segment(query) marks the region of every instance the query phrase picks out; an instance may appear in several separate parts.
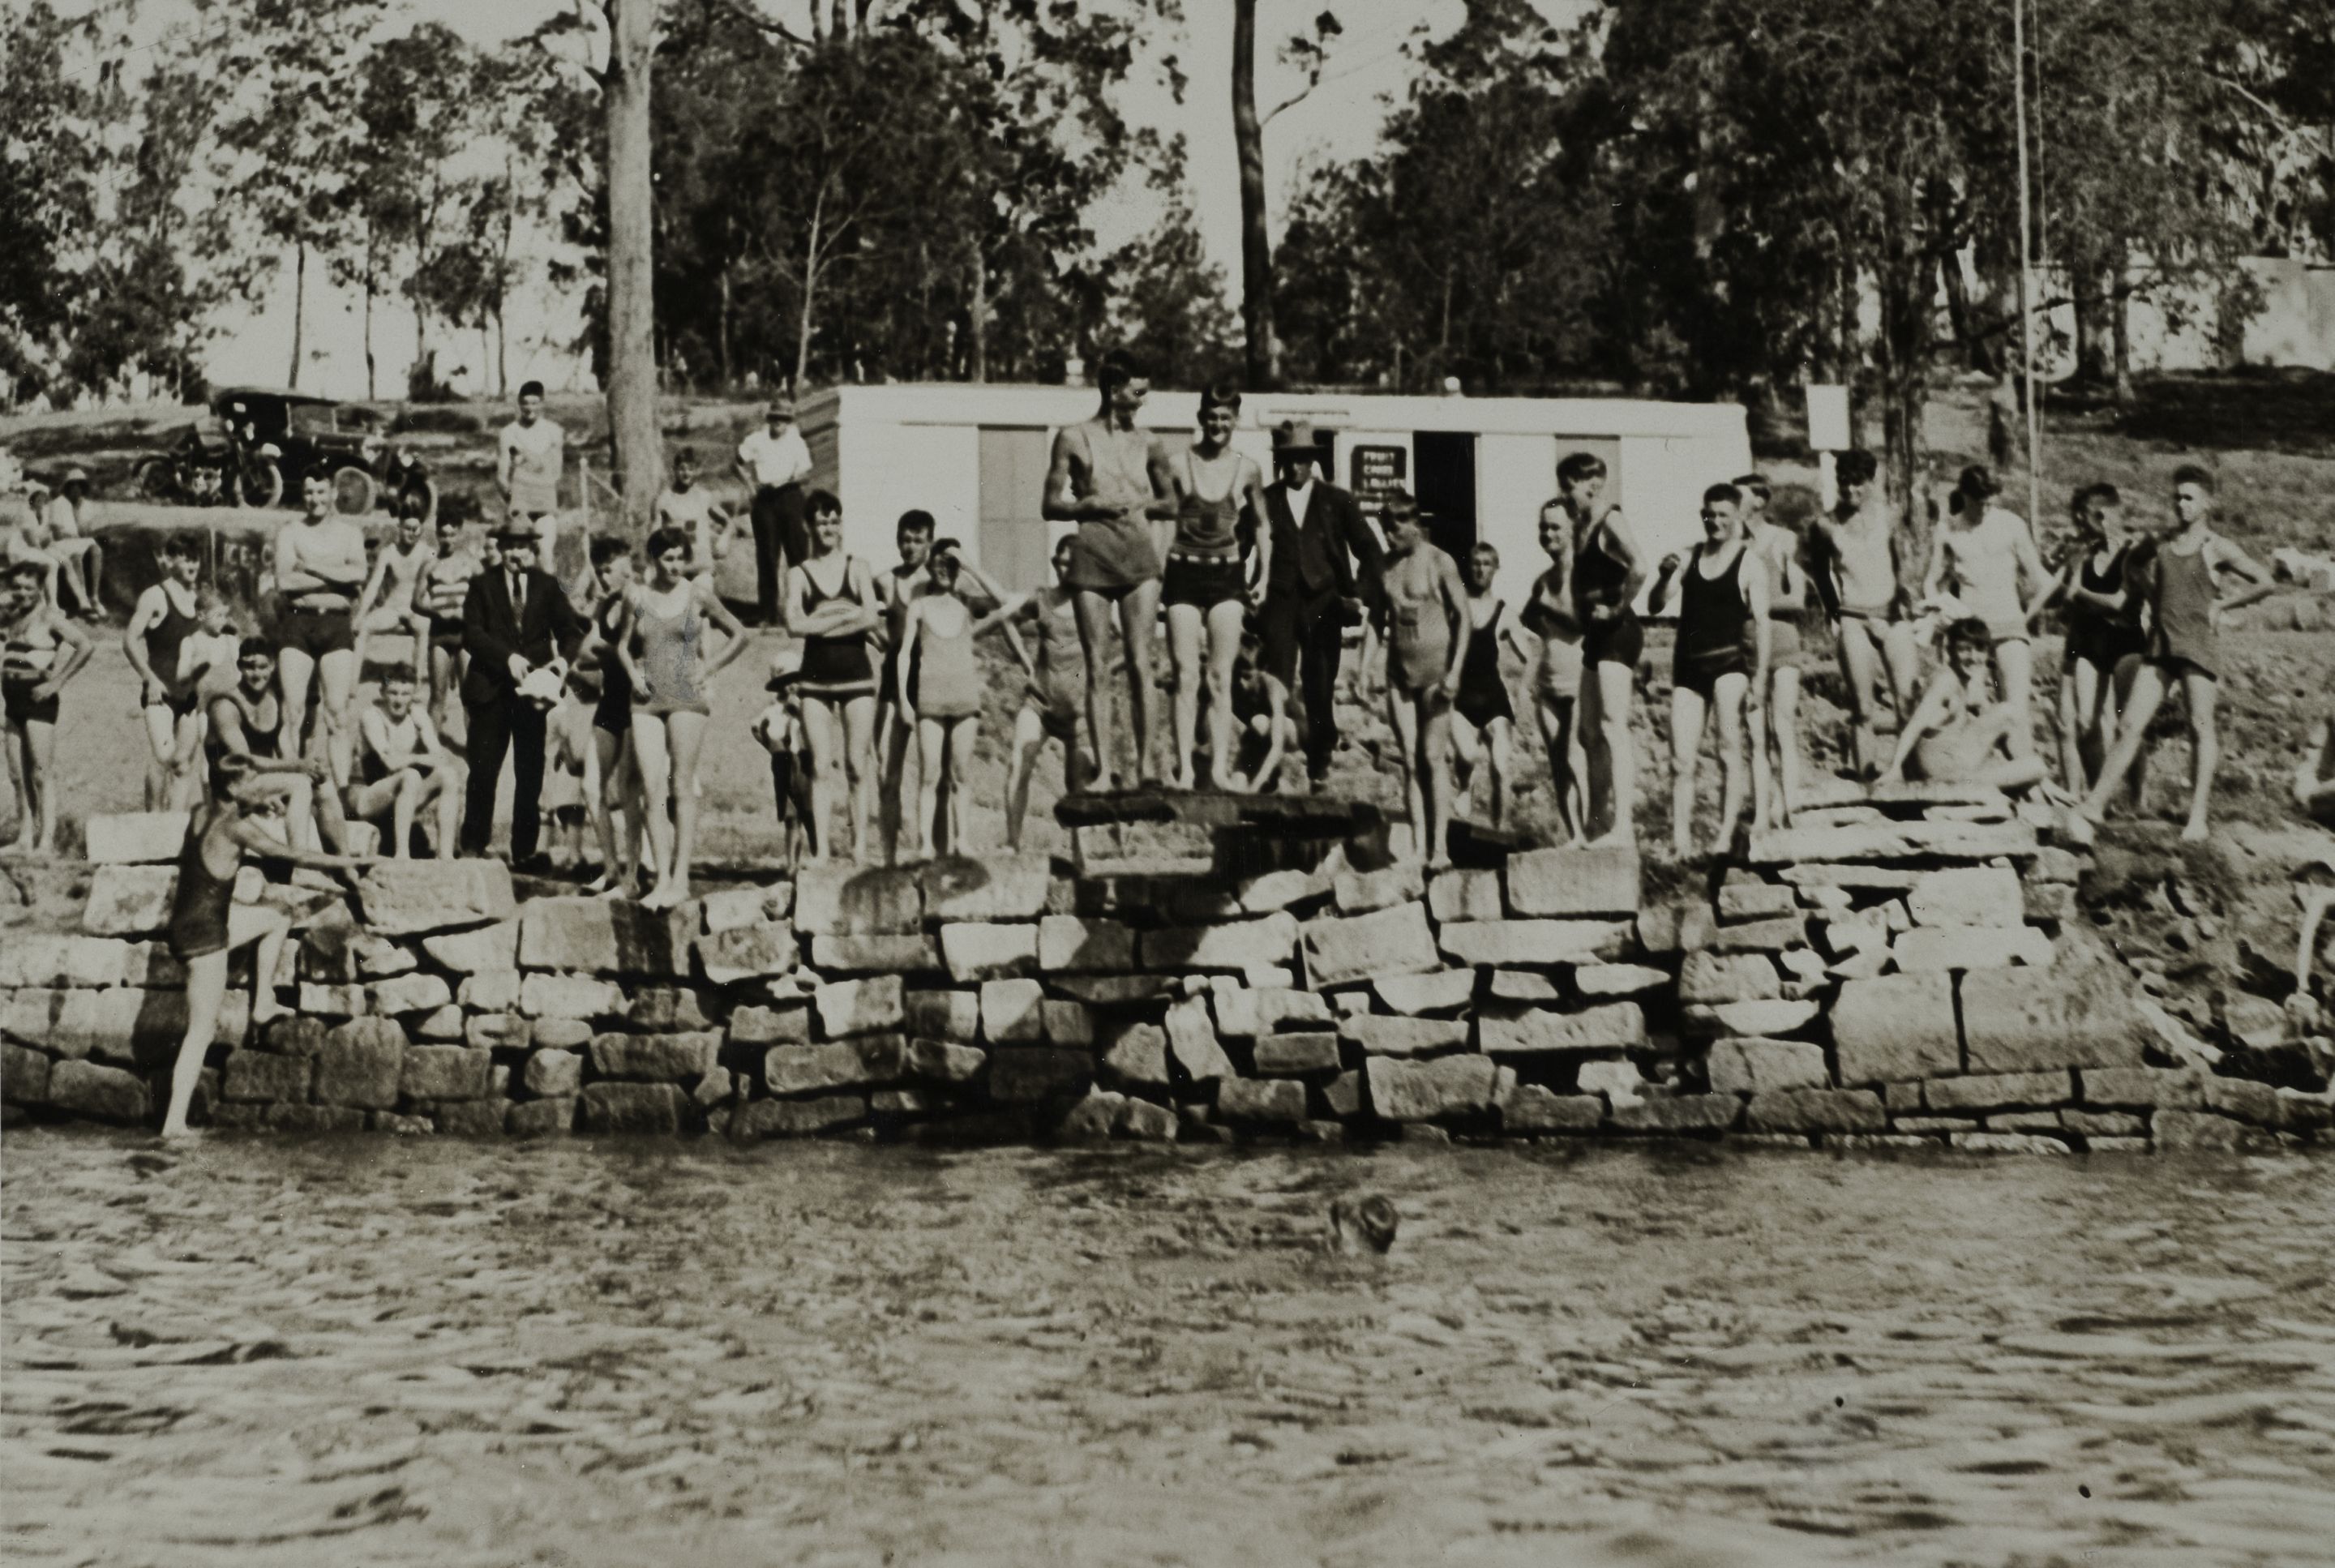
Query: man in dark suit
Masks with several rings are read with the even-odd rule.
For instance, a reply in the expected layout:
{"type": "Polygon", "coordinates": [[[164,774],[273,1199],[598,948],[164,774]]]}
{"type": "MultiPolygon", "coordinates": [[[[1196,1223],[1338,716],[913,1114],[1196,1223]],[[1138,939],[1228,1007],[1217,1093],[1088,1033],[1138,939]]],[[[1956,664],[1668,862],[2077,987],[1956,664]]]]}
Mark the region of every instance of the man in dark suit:
{"type": "Polygon", "coordinates": [[[464,602],[462,642],[468,663],[461,692],[468,718],[469,781],[460,838],[464,855],[484,856],[490,839],[496,793],[507,750],[513,753],[514,804],[509,851],[514,867],[535,868],[539,824],[539,800],[545,765],[547,709],[519,688],[528,674],[558,658],[572,657],[586,628],[555,578],[537,566],[538,534],[521,518],[498,530],[501,561],[473,576],[464,602]]]}
{"type": "Polygon", "coordinates": [[[1284,422],[1274,432],[1276,480],[1264,490],[1273,546],[1261,629],[1264,668],[1293,692],[1302,692],[1305,714],[1305,746],[1310,780],[1317,790],[1323,785],[1337,740],[1333,702],[1344,625],[1359,618],[1362,600],[1378,577],[1382,550],[1352,494],[1317,476],[1325,447],[1309,422],[1284,422]]]}

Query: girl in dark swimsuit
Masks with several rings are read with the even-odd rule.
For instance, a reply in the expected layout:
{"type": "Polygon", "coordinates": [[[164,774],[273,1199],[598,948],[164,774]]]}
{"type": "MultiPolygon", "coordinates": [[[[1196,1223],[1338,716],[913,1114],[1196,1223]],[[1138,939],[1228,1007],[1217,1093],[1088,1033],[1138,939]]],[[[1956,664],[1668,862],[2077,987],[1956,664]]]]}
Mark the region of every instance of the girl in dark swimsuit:
{"type": "Polygon", "coordinates": [[[1599,505],[1608,469],[1602,460],[1588,452],[1569,454],[1558,466],[1561,498],[1572,518],[1577,542],[1572,582],[1582,624],[1584,673],[1578,720],[1590,767],[1586,808],[1594,844],[1630,845],[1635,842],[1636,768],[1630,723],[1637,663],[1642,652],[1642,628],[1633,604],[1645,580],[1644,567],[1620,508],[1599,505]]]}
{"type": "Polygon", "coordinates": [[[2134,566],[2140,557],[2136,541],[2118,539],[2116,515],[2120,498],[2113,485],[2092,484],[2077,490],[2070,506],[2075,536],[2058,583],[2046,596],[2065,595],[2065,634],[2059,698],[2059,720],[2064,783],[2070,791],[2088,791],[2116,737],[2120,713],[2146,644],[2140,626],[2138,598],[2130,586],[2134,566]]]}
{"type": "Polygon", "coordinates": [[[799,683],[813,769],[812,797],[816,804],[812,860],[829,859],[835,843],[836,776],[839,769],[847,778],[854,856],[873,859],[878,771],[875,751],[876,668],[869,653],[869,635],[880,624],[884,614],[870,568],[841,549],[842,518],[839,499],[818,490],[806,502],[811,540],[810,556],[788,572],[784,610],[787,624],[804,643],[799,683]]]}
{"type": "Polygon", "coordinates": [[[6,756],[18,808],[19,833],[14,847],[17,853],[47,853],[54,848],[58,820],[57,802],[52,782],[54,733],[61,710],[59,690],[86,664],[94,649],[87,632],[53,608],[47,598],[44,570],[37,561],[19,561],[8,566],[0,612],[0,634],[5,634],[5,657],[0,657],[0,689],[5,689],[6,756]]]}
{"type": "Polygon", "coordinates": [[[232,779],[241,778],[241,790],[282,796],[286,801],[286,830],[291,841],[305,847],[315,837],[334,848],[346,848],[346,826],[338,792],[329,786],[330,771],[324,760],[283,758],[284,705],[277,682],[277,654],[274,644],[262,637],[245,640],[237,655],[237,684],[210,700],[207,710],[210,731],[204,742],[209,796],[214,801],[224,798],[232,779]]]}
{"type": "Polygon", "coordinates": [[[268,904],[237,905],[232,895],[247,851],[315,869],[346,872],[360,869],[373,858],[316,854],[286,842],[287,797],[281,790],[251,788],[257,776],[240,757],[220,764],[221,795],[194,811],[180,855],[168,930],[170,950],[186,967],[187,1030],[178,1050],[161,1135],[169,1138],[188,1133],[187,1117],[224,1002],[230,953],[256,942],[254,995],[250,1019],[255,1031],[290,1011],[276,1000],[273,984],[292,922],[283,910],[268,904]]]}
{"type": "Polygon", "coordinates": [[[179,681],[181,644],[198,627],[196,584],[200,571],[200,548],[193,536],[178,535],[167,541],[162,552],[165,577],[142,593],[123,632],[123,648],[142,684],[141,709],[154,762],[147,776],[145,799],[149,810],[170,809],[183,805],[192,789],[192,767],[180,761],[189,754],[200,725],[197,684],[179,681]]]}
{"type": "Polygon", "coordinates": [[[1691,828],[1700,750],[1708,721],[1715,720],[1723,783],[1720,813],[1713,846],[1722,851],[1731,840],[1749,791],[1744,744],[1744,711],[1747,696],[1763,682],[1772,648],[1764,564],[1745,536],[1740,517],[1741,491],[1728,483],[1706,490],[1700,513],[1706,540],[1684,555],[1664,559],[1650,603],[1659,612],[1675,583],[1680,589],[1680,612],[1674,653],[1671,729],[1673,767],[1672,835],[1674,854],[1682,861],[1692,853],[1691,828]]]}
{"type": "Polygon", "coordinates": [[[1501,561],[1496,547],[1481,541],[1472,548],[1467,565],[1469,616],[1458,693],[1454,701],[1454,800],[1462,808],[1468,804],[1477,762],[1488,756],[1491,790],[1490,820],[1494,827],[1504,826],[1514,729],[1514,707],[1500,668],[1499,654],[1506,605],[1491,592],[1501,561]]]}
{"type": "Polygon", "coordinates": [[[630,897],[637,894],[643,835],[642,779],[631,741],[632,691],[629,676],[615,651],[633,586],[635,562],[628,543],[618,536],[600,535],[590,542],[590,561],[597,602],[591,616],[591,628],[578,654],[576,674],[586,684],[596,677],[583,789],[603,854],[602,873],[583,890],[589,895],[630,897]]]}

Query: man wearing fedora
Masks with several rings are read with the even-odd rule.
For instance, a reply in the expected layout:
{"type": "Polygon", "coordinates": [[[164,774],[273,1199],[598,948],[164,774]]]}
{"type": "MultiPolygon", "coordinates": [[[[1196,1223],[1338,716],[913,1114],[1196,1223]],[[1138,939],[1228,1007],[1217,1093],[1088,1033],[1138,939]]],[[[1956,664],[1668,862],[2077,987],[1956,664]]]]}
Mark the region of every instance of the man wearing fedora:
{"type": "Polygon", "coordinates": [[[538,537],[534,527],[513,517],[496,531],[500,558],[471,579],[463,607],[463,648],[468,659],[461,693],[469,723],[469,780],[460,840],[464,855],[484,856],[490,839],[496,793],[507,750],[513,755],[514,795],[509,857],[515,869],[540,869],[538,847],[547,731],[547,708],[521,686],[532,673],[573,655],[586,629],[555,577],[537,566],[538,537]]]}
{"type": "Polygon", "coordinates": [[[751,518],[756,557],[756,589],[761,624],[776,625],[780,616],[780,589],[790,564],[799,563],[809,554],[803,486],[813,471],[813,462],[803,436],[794,422],[797,408],[790,395],[775,393],[767,404],[765,426],[750,433],[740,444],[734,469],[751,495],[751,518]]]}
{"type": "Polygon", "coordinates": [[[1309,421],[1284,421],[1274,433],[1276,480],[1264,490],[1272,536],[1272,563],[1260,623],[1265,671],[1302,696],[1306,717],[1305,745],[1310,782],[1322,789],[1337,743],[1334,696],[1344,624],[1359,615],[1365,593],[1381,571],[1381,548],[1351,493],[1329,483],[1318,471],[1325,465],[1326,444],[1309,421]]]}

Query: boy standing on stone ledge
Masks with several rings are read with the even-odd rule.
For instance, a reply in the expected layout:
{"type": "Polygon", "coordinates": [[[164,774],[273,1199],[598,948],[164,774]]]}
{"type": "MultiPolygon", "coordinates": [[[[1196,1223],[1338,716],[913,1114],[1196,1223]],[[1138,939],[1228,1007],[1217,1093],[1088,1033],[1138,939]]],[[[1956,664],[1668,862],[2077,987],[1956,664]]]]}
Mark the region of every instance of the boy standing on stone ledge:
{"type": "Polygon", "coordinates": [[[1439,548],[1424,542],[1418,503],[1399,490],[1387,502],[1383,524],[1387,545],[1382,574],[1390,622],[1387,681],[1390,720],[1396,735],[1412,838],[1411,854],[1437,870],[1449,866],[1447,831],[1451,808],[1450,715],[1465,664],[1461,657],[1469,620],[1467,595],[1456,563],[1439,548]]]}
{"type": "Polygon", "coordinates": [[[2176,682],[2184,693],[2193,745],[2191,801],[2182,839],[2200,843],[2207,837],[2210,793],[2220,757],[2215,719],[2221,662],[2218,635],[2223,615],[2267,596],[2272,588],[2269,575],[2244,550],[2211,529],[2215,484],[2206,469],[2185,464],[2174,475],[2175,529],[2154,548],[2129,586],[2138,591],[2149,611],[2148,642],[2123,717],[2117,744],[2106,760],[2092,791],[2068,818],[2069,837],[2078,845],[2090,843],[2109,799],[2141,758],[2151,721],[2176,682]],[[2238,574],[2249,585],[2226,599],[2219,595],[2216,569],[2238,574]]]}

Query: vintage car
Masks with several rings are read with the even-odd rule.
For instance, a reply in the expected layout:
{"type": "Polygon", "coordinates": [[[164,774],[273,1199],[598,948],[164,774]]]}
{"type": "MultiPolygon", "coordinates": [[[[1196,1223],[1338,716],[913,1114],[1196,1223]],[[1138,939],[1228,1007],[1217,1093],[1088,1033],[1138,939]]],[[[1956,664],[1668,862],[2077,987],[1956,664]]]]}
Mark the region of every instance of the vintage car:
{"type": "MultiPolygon", "coordinates": [[[[369,409],[291,390],[237,385],[215,391],[209,409],[226,429],[234,457],[227,466],[236,499],[247,506],[274,506],[296,492],[309,473],[322,471],[333,479],[337,510],[353,516],[372,512],[378,499],[391,444],[383,438],[382,416],[369,409]]],[[[407,481],[402,473],[394,481],[402,487],[407,481]]]]}

